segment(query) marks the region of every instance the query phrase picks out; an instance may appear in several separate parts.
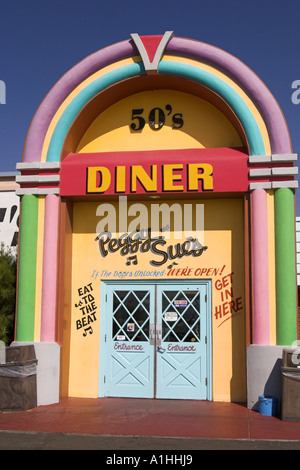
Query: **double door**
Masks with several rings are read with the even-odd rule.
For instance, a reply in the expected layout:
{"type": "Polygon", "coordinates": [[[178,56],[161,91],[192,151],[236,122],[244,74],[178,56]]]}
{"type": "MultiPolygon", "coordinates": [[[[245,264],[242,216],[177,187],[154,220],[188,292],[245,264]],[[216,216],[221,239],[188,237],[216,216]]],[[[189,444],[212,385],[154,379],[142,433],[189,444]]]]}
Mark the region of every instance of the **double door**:
{"type": "Polygon", "coordinates": [[[99,396],[150,398],[194,399],[205,400],[210,398],[210,281],[182,283],[171,282],[151,283],[141,283],[137,281],[133,283],[121,282],[107,282],[102,286],[101,319],[101,331],[99,389],[99,396]]]}

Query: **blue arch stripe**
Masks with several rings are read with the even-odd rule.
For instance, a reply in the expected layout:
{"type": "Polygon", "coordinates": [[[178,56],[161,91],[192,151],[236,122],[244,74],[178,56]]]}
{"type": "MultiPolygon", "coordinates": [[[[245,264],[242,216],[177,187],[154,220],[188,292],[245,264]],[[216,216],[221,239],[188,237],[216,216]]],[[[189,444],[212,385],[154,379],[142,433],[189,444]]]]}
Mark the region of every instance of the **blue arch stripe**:
{"type": "MultiPolygon", "coordinates": [[[[205,86],[214,91],[224,99],[236,114],[242,125],[245,131],[247,138],[251,155],[265,155],[265,148],[262,136],[256,120],[247,105],[234,89],[222,80],[211,73],[193,66],[169,61],[161,61],[158,70],[159,73],[169,75],[177,76],[195,81],[205,86]]],[[[49,162],[55,162],[60,161],[60,157],[66,136],[72,124],[79,113],[86,104],[96,95],[108,87],[126,79],[146,74],[144,68],[141,62],[139,62],[121,67],[98,78],[84,88],[72,101],[67,107],[58,121],[50,141],[46,161],[49,162]]]]}
{"type": "Polygon", "coordinates": [[[86,104],[95,96],[100,92],[112,85],[126,79],[145,74],[144,68],[141,62],[138,62],[121,67],[96,79],[85,87],[68,105],[57,123],[49,144],[46,161],[49,162],[55,162],[60,161],[61,152],[64,144],[65,139],[70,128],[77,116],[86,104]]]}
{"type": "Polygon", "coordinates": [[[158,73],[177,76],[195,81],[214,91],[224,99],[235,113],[239,119],[245,131],[248,141],[251,156],[252,155],[265,155],[265,148],[261,132],[253,115],[247,105],[235,90],[222,80],[211,73],[191,65],[168,61],[161,61],[158,69],[158,73]]]}

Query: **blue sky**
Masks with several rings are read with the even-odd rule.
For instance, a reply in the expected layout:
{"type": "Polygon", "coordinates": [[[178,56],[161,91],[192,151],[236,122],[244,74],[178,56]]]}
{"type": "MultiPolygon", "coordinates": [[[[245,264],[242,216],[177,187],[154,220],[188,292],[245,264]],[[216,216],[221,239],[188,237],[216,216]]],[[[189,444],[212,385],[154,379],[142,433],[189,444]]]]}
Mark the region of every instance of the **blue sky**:
{"type": "MultiPolygon", "coordinates": [[[[250,1],[189,0],[185,2],[177,0],[127,1],[116,0],[112,1],[96,0],[74,1],[64,0],[12,0],[8,2],[0,1],[0,79],[6,84],[6,105],[0,105],[0,172],[15,171],[16,165],[21,159],[27,131],[35,111],[52,86],[73,66],[88,55],[106,46],[129,38],[130,33],[146,34],[162,34],[168,30],[173,30],[176,36],[199,40],[219,47],[239,58],[255,72],[268,87],[277,100],[285,116],[290,132],[294,152],[300,154],[300,104],[292,103],[292,83],[300,78],[299,2],[295,0],[254,0],[250,1]]],[[[296,193],[296,212],[300,217],[300,188],[296,193]]]]}

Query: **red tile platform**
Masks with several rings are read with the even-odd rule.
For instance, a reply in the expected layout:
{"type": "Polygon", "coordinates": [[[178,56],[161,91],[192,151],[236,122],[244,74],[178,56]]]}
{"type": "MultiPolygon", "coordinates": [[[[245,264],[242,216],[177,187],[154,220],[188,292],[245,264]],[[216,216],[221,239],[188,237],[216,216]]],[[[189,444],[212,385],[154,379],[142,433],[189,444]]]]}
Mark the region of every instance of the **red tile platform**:
{"type": "Polygon", "coordinates": [[[0,412],[0,430],[7,431],[53,432],[58,433],[124,436],[151,436],[205,438],[232,439],[261,439],[300,440],[300,422],[286,422],[277,417],[264,416],[239,404],[201,401],[128,399],[120,398],[101,398],[97,399],[67,398],[56,404],[37,407],[28,411],[16,412],[0,412]]]}

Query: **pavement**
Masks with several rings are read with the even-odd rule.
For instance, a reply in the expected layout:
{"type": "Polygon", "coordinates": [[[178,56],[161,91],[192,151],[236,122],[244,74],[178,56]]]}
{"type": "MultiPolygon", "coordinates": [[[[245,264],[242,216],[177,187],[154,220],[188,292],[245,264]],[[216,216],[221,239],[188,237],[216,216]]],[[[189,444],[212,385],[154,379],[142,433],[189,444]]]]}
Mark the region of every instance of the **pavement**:
{"type": "MultiPolygon", "coordinates": [[[[146,455],[145,452],[157,451],[192,452],[199,450],[300,450],[300,420],[296,422],[284,421],[279,417],[261,415],[242,404],[186,400],[155,400],[116,398],[100,398],[96,399],[76,398],[66,398],[55,404],[42,406],[25,411],[0,411],[0,450],[104,450],[103,459],[126,455],[146,455]]],[[[181,465],[185,466],[189,463],[181,461],[181,465]]]]}

